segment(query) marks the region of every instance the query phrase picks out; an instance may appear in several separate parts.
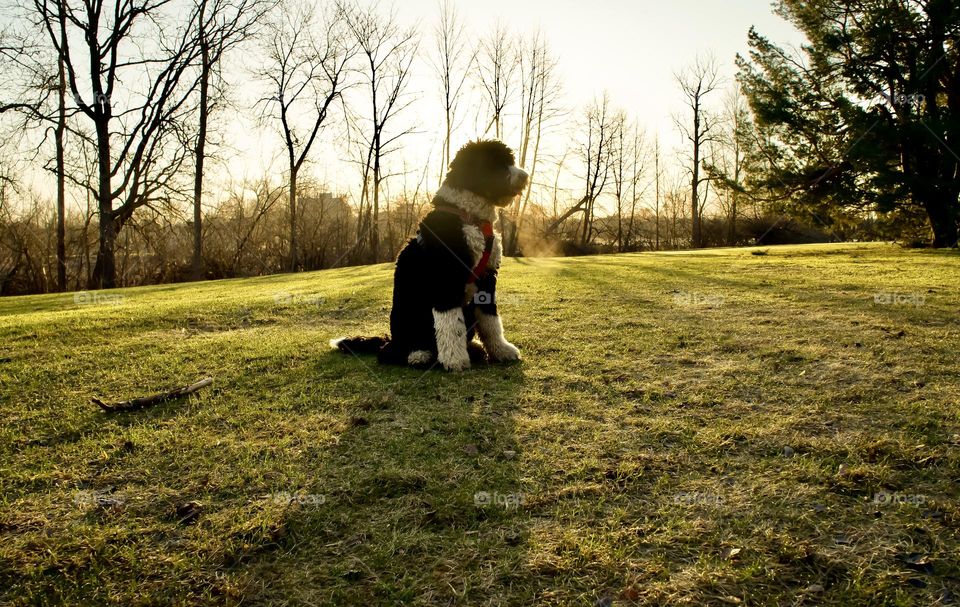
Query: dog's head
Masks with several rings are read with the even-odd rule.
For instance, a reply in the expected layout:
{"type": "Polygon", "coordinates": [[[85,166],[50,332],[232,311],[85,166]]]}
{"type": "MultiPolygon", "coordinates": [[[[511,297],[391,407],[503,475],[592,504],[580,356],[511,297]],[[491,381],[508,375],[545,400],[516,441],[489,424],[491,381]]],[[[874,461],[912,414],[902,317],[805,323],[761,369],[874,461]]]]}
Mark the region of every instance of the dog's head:
{"type": "Polygon", "coordinates": [[[529,176],[526,172],[516,166],[513,153],[508,146],[498,140],[478,140],[467,144],[459,150],[451,163],[446,178],[446,184],[450,187],[471,192],[485,199],[494,206],[506,206],[526,188],[529,176]]]}

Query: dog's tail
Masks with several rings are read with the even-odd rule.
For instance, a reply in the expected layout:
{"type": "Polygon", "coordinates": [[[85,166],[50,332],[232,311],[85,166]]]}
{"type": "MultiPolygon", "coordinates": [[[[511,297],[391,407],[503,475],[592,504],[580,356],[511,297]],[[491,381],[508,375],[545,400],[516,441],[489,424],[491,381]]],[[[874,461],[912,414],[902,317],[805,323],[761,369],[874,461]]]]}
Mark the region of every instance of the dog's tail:
{"type": "Polygon", "coordinates": [[[385,336],[379,336],[375,337],[346,337],[330,340],[331,347],[348,354],[377,354],[385,345],[389,343],[389,339],[385,336]]]}

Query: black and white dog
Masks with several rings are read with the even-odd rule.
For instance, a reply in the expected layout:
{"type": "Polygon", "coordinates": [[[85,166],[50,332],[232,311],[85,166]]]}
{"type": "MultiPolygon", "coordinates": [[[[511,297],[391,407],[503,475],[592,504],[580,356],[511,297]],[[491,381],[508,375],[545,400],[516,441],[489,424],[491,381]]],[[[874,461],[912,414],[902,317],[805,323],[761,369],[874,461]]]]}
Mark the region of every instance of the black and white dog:
{"type": "Polygon", "coordinates": [[[496,303],[496,281],[502,255],[501,238],[492,228],[497,208],[508,205],[527,186],[528,174],[516,166],[512,151],[502,141],[487,140],[468,143],[455,156],[444,181],[432,201],[434,208],[421,222],[416,237],[407,244],[397,259],[394,280],[393,304],[390,319],[391,337],[361,337],[332,340],[330,345],[348,353],[377,353],[380,363],[403,364],[422,367],[438,363],[446,370],[463,370],[469,368],[471,360],[514,361],[519,359],[519,350],[505,339],[496,303]],[[471,341],[476,332],[484,346],[482,351],[471,341]]]}

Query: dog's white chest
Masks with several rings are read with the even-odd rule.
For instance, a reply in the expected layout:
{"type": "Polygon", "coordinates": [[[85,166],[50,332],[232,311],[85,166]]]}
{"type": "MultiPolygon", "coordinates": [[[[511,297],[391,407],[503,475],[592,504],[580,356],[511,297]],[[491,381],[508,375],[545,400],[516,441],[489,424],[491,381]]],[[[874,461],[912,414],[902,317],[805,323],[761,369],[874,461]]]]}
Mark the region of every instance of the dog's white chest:
{"type": "MultiPolygon", "coordinates": [[[[474,267],[480,262],[485,248],[485,240],[483,234],[477,226],[466,223],[463,227],[463,233],[467,244],[470,250],[474,267]]],[[[500,235],[494,230],[493,243],[488,263],[488,268],[497,269],[499,268],[502,255],[502,245],[500,235]]]]}

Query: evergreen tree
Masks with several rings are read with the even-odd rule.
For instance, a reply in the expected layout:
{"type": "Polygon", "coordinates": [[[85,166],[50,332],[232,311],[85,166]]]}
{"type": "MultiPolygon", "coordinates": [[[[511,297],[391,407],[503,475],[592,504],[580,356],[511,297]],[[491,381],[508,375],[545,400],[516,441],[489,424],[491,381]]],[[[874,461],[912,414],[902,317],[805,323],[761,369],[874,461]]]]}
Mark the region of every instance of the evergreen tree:
{"type": "Polygon", "coordinates": [[[934,247],[957,246],[960,210],[960,7],[955,0],[780,0],[776,11],[797,26],[809,39],[799,56],[785,51],[752,29],[749,34],[750,58],[738,57],[739,77],[763,136],[766,165],[764,184],[783,199],[827,215],[857,210],[898,213],[908,216],[922,210],[933,233],[934,247]]]}

